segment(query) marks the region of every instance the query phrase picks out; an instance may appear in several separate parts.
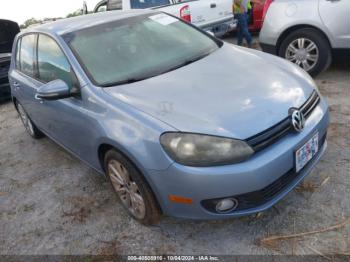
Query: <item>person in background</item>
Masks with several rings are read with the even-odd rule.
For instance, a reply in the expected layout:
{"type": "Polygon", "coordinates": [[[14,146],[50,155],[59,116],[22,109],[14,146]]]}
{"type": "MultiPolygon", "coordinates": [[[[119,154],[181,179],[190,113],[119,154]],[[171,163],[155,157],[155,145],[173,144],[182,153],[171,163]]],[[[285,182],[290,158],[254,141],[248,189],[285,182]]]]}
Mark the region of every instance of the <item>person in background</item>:
{"type": "Polygon", "coordinates": [[[247,16],[248,9],[250,5],[250,0],[234,0],[233,7],[233,9],[234,15],[237,20],[237,31],[238,29],[237,36],[237,45],[242,46],[244,37],[246,39],[248,47],[251,48],[252,46],[252,37],[248,29],[248,14],[247,16]]]}
{"type": "Polygon", "coordinates": [[[251,22],[253,14],[253,12],[252,8],[253,8],[251,0],[248,1],[248,7],[247,5],[248,10],[247,11],[247,15],[248,27],[248,29],[251,22]]]}

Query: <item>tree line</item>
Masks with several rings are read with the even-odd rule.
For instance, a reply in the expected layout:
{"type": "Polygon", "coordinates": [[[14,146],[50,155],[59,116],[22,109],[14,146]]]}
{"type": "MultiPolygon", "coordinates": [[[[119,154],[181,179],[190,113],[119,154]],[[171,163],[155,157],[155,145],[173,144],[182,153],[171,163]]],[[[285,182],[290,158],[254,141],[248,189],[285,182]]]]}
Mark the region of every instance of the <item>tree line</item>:
{"type": "MultiPolygon", "coordinates": [[[[42,24],[54,21],[61,19],[62,19],[65,17],[57,17],[53,18],[45,18],[41,20],[39,19],[32,18],[28,19],[22,24],[20,26],[21,29],[24,29],[34,25],[42,24]]],[[[82,9],[79,9],[73,12],[68,14],[68,15],[64,18],[68,18],[82,15],[83,13],[82,9]]]]}

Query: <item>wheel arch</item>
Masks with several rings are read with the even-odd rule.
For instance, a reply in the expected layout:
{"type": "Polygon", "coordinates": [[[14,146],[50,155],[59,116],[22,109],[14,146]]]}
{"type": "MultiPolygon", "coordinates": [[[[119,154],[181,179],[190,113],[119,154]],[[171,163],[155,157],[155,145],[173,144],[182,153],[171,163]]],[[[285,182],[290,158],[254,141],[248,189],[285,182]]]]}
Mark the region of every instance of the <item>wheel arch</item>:
{"type": "Polygon", "coordinates": [[[117,142],[113,140],[107,139],[108,140],[103,139],[103,140],[99,142],[97,149],[98,159],[100,167],[100,169],[104,172],[105,172],[104,163],[104,159],[105,155],[109,150],[114,149],[125,157],[134,165],[137,170],[141,172],[144,177],[145,177],[146,170],[143,166],[137,159],[137,158],[132,155],[125,147],[121,145],[117,142]]]}
{"type": "Polygon", "coordinates": [[[114,145],[112,145],[108,143],[103,143],[99,145],[98,150],[98,158],[101,169],[104,173],[106,171],[104,165],[104,158],[106,154],[109,150],[115,149],[117,150],[114,145]]]}
{"type": "Polygon", "coordinates": [[[147,184],[148,184],[154,196],[158,203],[159,209],[160,207],[161,212],[163,212],[162,206],[162,202],[159,194],[155,186],[149,178],[145,175],[146,171],[135,158],[130,155],[127,151],[120,146],[115,144],[116,143],[108,142],[104,142],[99,145],[98,150],[98,157],[101,168],[101,169],[106,176],[106,174],[104,164],[104,158],[106,154],[109,150],[115,150],[126,158],[142,176],[147,184]]]}
{"type": "Polygon", "coordinates": [[[276,52],[279,53],[280,48],[284,39],[286,39],[287,36],[293,32],[294,32],[301,29],[313,29],[315,30],[323,36],[324,36],[328,43],[331,48],[332,48],[332,45],[330,39],[326,33],[318,27],[313,25],[307,24],[298,24],[300,25],[295,25],[288,28],[283,31],[280,35],[277,41],[276,48],[276,52]]]}

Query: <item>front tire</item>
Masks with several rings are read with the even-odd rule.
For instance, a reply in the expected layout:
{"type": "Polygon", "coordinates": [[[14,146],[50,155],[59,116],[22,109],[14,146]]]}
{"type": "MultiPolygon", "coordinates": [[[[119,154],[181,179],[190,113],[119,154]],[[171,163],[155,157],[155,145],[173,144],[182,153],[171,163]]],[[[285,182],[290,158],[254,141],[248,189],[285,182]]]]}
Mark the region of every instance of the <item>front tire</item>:
{"type": "Polygon", "coordinates": [[[31,137],[35,139],[39,139],[45,136],[36,126],[29,117],[28,115],[21,104],[17,102],[16,105],[17,110],[21,120],[27,132],[31,137]]]}
{"type": "Polygon", "coordinates": [[[104,163],[105,171],[110,180],[115,191],[124,207],[131,216],[139,222],[145,225],[153,225],[159,223],[161,215],[161,211],[157,201],[151,189],[141,174],[127,158],[115,150],[110,150],[105,154],[104,163]]]}
{"type": "Polygon", "coordinates": [[[331,48],[327,39],[321,33],[314,29],[310,28],[304,28],[292,32],[283,40],[278,51],[279,56],[284,58],[296,64],[302,68],[312,76],[315,76],[325,70],[330,66],[332,59],[331,48]]]}

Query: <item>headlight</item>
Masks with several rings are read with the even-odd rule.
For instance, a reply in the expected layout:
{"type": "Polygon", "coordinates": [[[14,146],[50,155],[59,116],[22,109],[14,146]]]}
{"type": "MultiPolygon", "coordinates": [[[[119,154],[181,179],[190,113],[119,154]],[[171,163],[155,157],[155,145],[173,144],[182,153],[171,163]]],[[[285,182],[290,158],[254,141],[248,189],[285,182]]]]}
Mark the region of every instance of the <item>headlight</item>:
{"type": "Polygon", "coordinates": [[[189,166],[207,166],[224,165],[242,162],[251,156],[255,151],[243,141],[227,138],[206,135],[186,133],[169,132],[162,135],[160,139],[161,144],[169,156],[175,161],[181,164],[189,166]]]}

